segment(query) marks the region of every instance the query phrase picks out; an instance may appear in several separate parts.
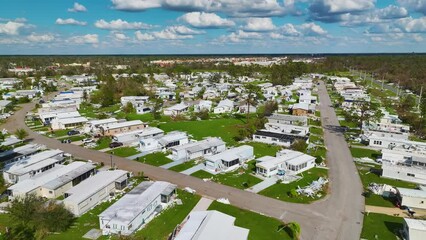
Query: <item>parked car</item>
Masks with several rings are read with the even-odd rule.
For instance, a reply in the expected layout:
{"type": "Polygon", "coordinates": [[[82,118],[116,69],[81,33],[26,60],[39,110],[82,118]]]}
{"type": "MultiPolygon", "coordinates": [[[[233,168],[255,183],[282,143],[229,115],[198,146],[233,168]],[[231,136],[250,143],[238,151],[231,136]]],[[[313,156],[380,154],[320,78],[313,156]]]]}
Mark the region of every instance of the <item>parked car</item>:
{"type": "Polygon", "coordinates": [[[67,136],[68,135],[70,136],[79,134],[81,133],[77,130],[71,130],[67,132],[67,136]]]}
{"type": "Polygon", "coordinates": [[[85,138],[87,139],[84,139],[81,141],[85,144],[92,143],[93,141],[93,139],[89,138],[85,138]]]}
{"type": "Polygon", "coordinates": [[[113,142],[109,144],[110,149],[111,148],[115,148],[118,147],[123,146],[123,143],[119,142],[113,142]]]}
{"type": "Polygon", "coordinates": [[[71,140],[69,139],[65,139],[60,142],[64,143],[71,143],[71,140]]]}

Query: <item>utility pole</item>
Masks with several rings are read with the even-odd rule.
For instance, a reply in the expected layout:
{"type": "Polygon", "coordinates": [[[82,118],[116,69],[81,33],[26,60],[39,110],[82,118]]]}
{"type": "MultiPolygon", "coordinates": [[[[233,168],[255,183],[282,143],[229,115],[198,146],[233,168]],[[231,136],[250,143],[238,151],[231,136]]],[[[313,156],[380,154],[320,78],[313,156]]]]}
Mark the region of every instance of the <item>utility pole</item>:
{"type": "Polygon", "coordinates": [[[113,157],[111,152],[110,156],[111,164],[111,169],[113,169],[113,157]]]}
{"type": "Polygon", "coordinates": [[[382,84],[381,88],[383,91],[384,85],[384,75],[382,78],[382,84]]]}
{"type": "Polygon", "coordinates": [[[423,90],[423,86],[421,86],[420,94],[419,97],[418,106],[417,107],[420,112],[420,107],[422,99],[423,90]]]}
{"type": "Polygon", "coordinates": [[[397,90],[397,95],[399,98],[400,90],[400,85],[399,87],[400,81],[398,81],[397,90]]]}

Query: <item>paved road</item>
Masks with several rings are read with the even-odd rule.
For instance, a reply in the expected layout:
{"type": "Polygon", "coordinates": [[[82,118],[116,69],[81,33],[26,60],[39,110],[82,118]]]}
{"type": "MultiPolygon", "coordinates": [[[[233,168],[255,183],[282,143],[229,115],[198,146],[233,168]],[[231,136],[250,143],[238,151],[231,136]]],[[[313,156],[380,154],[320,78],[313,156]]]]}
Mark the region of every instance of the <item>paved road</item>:
{"type": "MultiPolygon", "coordinates": [[[[174,183],[181,187],[189,187],[197,191],[197,193],[210,198],[228,198],[233,205],[279,219],[286,222],[293,221],[300,223],[302,230],[302,239],[333,239],[358,240],[361,232],[364,206],[364,201],[361,195],[362,191],[362,186],[347,145],[342,134],[338,129],[338,122],[334,110],[330,107],[331,103],[323,83],[319,88],[321,117],[325,130],[325,142],[329,151],[327,157],[330,168],[329,174],[331,182],[329,187],[330,193],[326,198],[310,205],[288,203],[212,182],[205,182],[200,179],[190,176],[119,157],[113,156],[113,162],[118,168],[134,172],[141,172],[155,180],[162,180],[174,183]]],[[[104,162],[107,166],[110,162],[110,155],[102,152],[84,148],[70,144],[62,144],[57,140],[40,135],[30,130],[24,123],[25,114],[34,108],[34,103],[23,104],[21,110],[17,112],[2,126],[12,132],[19,128],[25,128],[29,133],[29,138],[38,143],[53,149],[60,149],[71,154],[80,159],[87,159],[97,162],[104,162]]]]}

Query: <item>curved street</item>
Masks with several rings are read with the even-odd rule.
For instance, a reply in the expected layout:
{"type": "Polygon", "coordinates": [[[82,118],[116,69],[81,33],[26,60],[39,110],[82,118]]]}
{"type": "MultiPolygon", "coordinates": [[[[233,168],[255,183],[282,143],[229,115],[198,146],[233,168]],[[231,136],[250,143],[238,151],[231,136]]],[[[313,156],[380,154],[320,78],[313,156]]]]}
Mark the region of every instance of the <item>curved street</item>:
{"type": "MultiPolygon", "coordinates": [[[[198,194],[213,198],[219,198],[224,197],[229,199],[232,205],[276,218],[285,222],[294,221],[300,223],[302,230],[302,239],[333,239],[358,240],[361,234],[364,206],[364,200],[362,196],[362,185],[348,147],[343,135],[326,89],[322,81],[319,87],[319,94],[321,117],[324,133],[325,143],[328,150],[327,155],[330,181],[329,188],[329,194],[324,199],[308,205],[289,203],[212,182],[205,182],[201,179],[119,157],[113,155],[113,162],[119,168],[136,173],[141,172],[152,179],[168,181],[183,187],[189,187],[196,190],[198,194]]],[[[108,166],[110,162],[110,154],[70,144],[62,144],[58,140],[39,135],[27,127],[24,121],[26,113],[35,107],[35,103],[24,104],[2,127],[12,132],[22,127],[29,133],[29,138],[36,143],[43,144],[52,149],[60,149],[78,158],[91,160],[95,162],[103,162],[108,166]]]]}

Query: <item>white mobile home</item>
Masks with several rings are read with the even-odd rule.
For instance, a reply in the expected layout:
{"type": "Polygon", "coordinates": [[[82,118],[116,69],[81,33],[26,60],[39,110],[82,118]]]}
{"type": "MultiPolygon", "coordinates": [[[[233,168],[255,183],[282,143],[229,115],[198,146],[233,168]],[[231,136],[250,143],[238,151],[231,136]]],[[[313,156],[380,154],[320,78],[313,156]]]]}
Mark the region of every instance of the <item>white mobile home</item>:
{"type": "Polygon", "coordinates": [[[426,235],[426,222],[425,220],[421,220],[408,218],[404,218],[405,222],[403,233],[404,237],[404,239],[409,240],[424,240],[424,239],[426,235]]]}
{"type": "Polygon", "coordinates": [[[51,127],[53,130],[64,129],[69,129],[83,126],[88,120],[84,117],[80,116],[79,117],[63,118],[56,118],[51,121],[51,127]]]}
{"type": "Polygon", "coordinates": [[[169,116],[175,116],[180,114],[185,113],[188,111],[189,107],[190,106],[182,102],[168,108],[164,109],[164,115],[169,116]]]}
{"type": "Polygon", "coordinates": [[[121,133],[112,135],[112,139],[116,141],[121,142],[128,145],[135,145],[135,146],[139,144],[139,139],[151,138],[156,137],[162,136],[164,135],[164,131],[158,128],[154,127],[146,127],[142,129],[134,131],[121,133]]]}
{"type": "Polygon", "coordinates": [[[383,163],[382,166],[382,177],[400,180],[426,185],[426,166],[419,166],[403,164],[396,165],[387,163],[383,163]]]}
{"type": "Polygon", "coordinates": [[[213,112],[217,114],[224,113],[229,113],[233,111],[234,109],[234,102],[228,99],[224,99],[226,100],[221,100],[218,105],[214,108],[213,112]]]}
{"type": "Polygon", "coordinates": [[[270,177],[276,175],[294,175],[298,174],[315,167],[315,157],[299,152],[291,150],[286,149],[277,153],[276,157],[267,156],[257,159],[256,168],[256,173],[262,175],[266,177],[270,177]]]}
{"type": "Polygon", "coordinates": [[[292,115],[278,114],[275,113],[268,117],[267,118],[269,123],[284,124],[289,125],[304,126],[308,126],[308,118],[305,116],[296,116],[292,115]]]}
{"type": "Polygon", "coordinates": [[[6,165],[3,170],[3,176],[5,180],[9,183],[16,183],[25,179],[30,178],[40,173],[52,168],[56,165],[64,161],[63,151],[59,150],[48,150],[32,155],[27,158],[24,158],[16,162],[6,165]]]}
{"type": "Polygon", "coordinates": [[[40,151],[45,148],[45,147],[41,145],[32,144],[28,144],[6,151],[0,153],[0,163],[7,165],[14,162],[32,155],[40,151]]]}
{"type": "Polygon", "coordinates": [[[112,136],[117,134],[131,132],[139,130],[141,130],[146,127],[146,124],[139,120],[135,120],[131,121],[121,122],[109,124],[105,126],[100,126],[101,133],[106,136],[112,136]]]}
{"type": "Polygon", "coordinates": [[[226,149],[226,144],[219,138],[206,138],[206,139],[196,142],[185,144],[180,146],[176,146],[171,148],[172,154],[171,156],[172,160],[189,160],[197,158],[216,154],[221,152],[226,149]]]}
{"type": "Polygon", "coordinates": [[[253,134],[253,141],[282,146],[287,147],[291,146],[296,140],[304,141],[307,142],[308,138],[307,136],[293,134],[267,130],[263,129],[265,130],[260,130],[253,134]]]}
{"type": "Polygon", "coordinates": [[[23,180],[12,186],[8,188],[8,194],[10,199],[11,199],[29,194],[35,194],[38,196],[50,198],[54,198],[61,195],[64,192],[73,186],[73,182],[77,181],[82,178],[85,178],[93,172],[94,167],[92,164],[83,162],[74,162],[67,165],[58,165],[48,171],[46,171],[32,178],[23,180]],[[62,176],[69,176],[68,178],[62,176]]]}
{"type": "Polygon", "coordinates": [[[253,151],[253,147],[248,145],[244,145],[229,149],[217,154],[210,156],[205,157],[206,161],[206,170],[213,172],[228,171],[234,170],[241,166],[245,162],[254,158],[253,151]]]}
{"type": "Polygon", "coordinates": [[[410,208],[425,209],[426,209],[426,189],[416,190],[418,189],[399,188],[398,186],[397,191],[398,189],[397,194],[401,206],[406,206],[410,208]]]}
{"type": "MultiPolygon", "coordinates": [[[[82,162],[74,162],[70,164],[77,164],[82,165],[71,171],[47,182],[40,186],[38,191],[38,195],[47,198],[53,199],[62,196],[64,192],[86,179],[95,174],[96,168],[95,164],[89,163],[81,164],[82,162]]],[[[51,170],[53,172],[55,168],[51,170]]]]}
{"type": "Polygon", "coordinates": [[[100,133],[101,130],[100,129],[101,126],[106,126],[109,124],[113,124],[118,123],[118,120],[115,118],[107,118],[109,119],[91,120],[85,123],[83,131],[86,133],[100,133]]]}
{"type": "Polygon", "coordinates": [[[76,186],[66,191],[64,194],[65,200],[64,198],[63,202],[66,208],[70,211],[76,216],[80,216],[88,211],[95,206],[101,202],[105,200],[116,190],[122,190],[127,186],[128,182],[128,172],[121,170],[114,170],[112,171],[102,171],[90,178],[82,182],[76,186]]]}
{"type": "Polygon", "coordinates": [[[171,148],[171,147],[183,145],[189,143],[188,135],[184,132],[177,131],[173,131],[166,134],[168,135],[149,138],[144,138],[140,139],[139,144],[139,149],[143,152],[157,151],[164,150],[171,148]]]}
{"type": "Polygon", "coordinates": [[[210,211],[194,211],[190,213],[183,226],[177,234],[176,237],[170,240],[217,240],[221,239],[244,240],[248,240],[249,231],[248,229],[242,228],[234,225],[235,221],[235,217],[233,217],[215,210],[210,211]]]}
{"type": "Polygon", "coordinates": [[[162,209],[162,204],[168,204],[172,199],[176,190],[176,185],[166,182],[159,181],[155,182],[143,182],[137,186],[99,215],[100,226],[103,235],[116,234],[129,235],[138,229],[156,212],[160,212],[162,209]]]}

